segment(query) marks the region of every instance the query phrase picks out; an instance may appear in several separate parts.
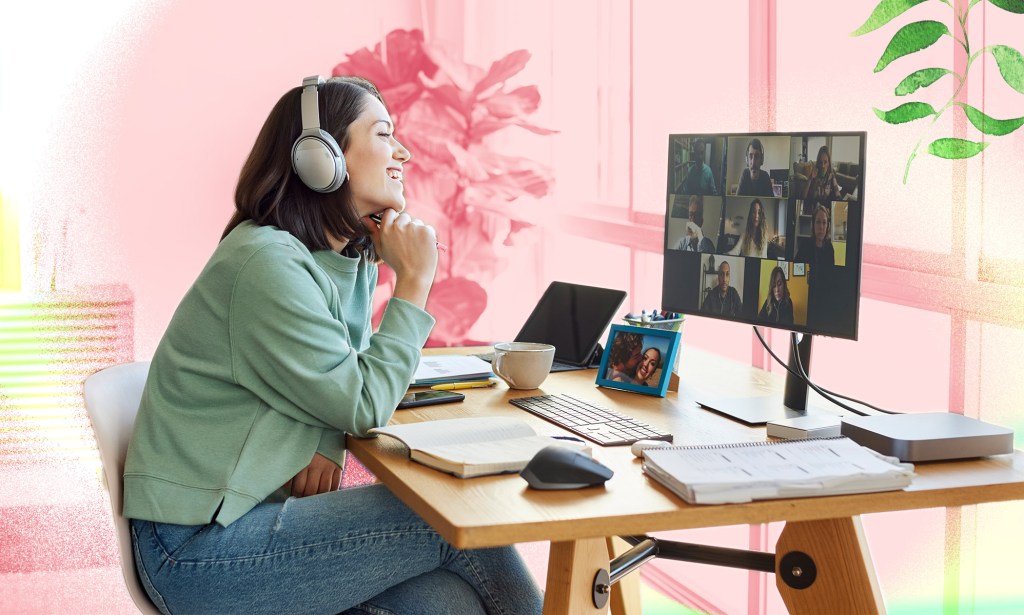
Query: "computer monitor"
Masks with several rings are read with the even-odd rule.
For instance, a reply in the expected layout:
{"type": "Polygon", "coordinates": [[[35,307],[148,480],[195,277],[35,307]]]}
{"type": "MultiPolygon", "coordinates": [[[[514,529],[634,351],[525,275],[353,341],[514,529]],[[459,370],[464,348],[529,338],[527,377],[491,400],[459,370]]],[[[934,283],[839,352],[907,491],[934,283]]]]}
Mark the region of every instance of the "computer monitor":
{"type": "MultiPolygon", "coordinates": [[[[691,315],[788,330],[802,334],[800,344],[791,349],[791,364],[797,351],[807,369],[812,334],[855,340],[857,336],[861,270],[866,132],[803,132],[793,133],[674,134],[669,136],[669,187],[666,206],[662,308],[691,315]],[[713,159],[677,164],[692,142],[701,142],[713,159]]],[[[807,382],[789,375],[784,399],[739,399],[697,400],[704,406],[753,425],[806,413],[807,382]]]]}

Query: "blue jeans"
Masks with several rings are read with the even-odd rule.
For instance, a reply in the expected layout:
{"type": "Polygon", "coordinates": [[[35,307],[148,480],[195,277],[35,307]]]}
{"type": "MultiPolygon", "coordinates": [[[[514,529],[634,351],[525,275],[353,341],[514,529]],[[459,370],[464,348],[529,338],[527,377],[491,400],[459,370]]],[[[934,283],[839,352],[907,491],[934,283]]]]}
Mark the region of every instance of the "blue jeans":
{"type": "Polygon", "coordinates": [[[514,547],[468,550],[455,549],[382,485],[372,485],[275,503],[262,503],[226,528],[217,525],[187,526],[131,520],[136,567],[146,590],[160,611],[166,614],[230,613],[417,614],[490,614],[519,615],[540,614],[543,598],[514,547]]]}

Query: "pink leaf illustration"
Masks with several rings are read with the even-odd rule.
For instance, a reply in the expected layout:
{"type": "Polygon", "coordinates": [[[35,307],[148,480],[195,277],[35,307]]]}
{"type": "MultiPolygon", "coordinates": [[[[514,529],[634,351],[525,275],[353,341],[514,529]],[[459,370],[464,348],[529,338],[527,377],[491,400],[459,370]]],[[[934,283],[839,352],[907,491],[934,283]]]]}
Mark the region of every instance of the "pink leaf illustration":
{"type": "Polygon", "coordinates": [[[491,66],[487,74],[477,83],[473,89],[475,95],[498,83],[503,82],[523,69],[532,55],[526,50],[519,50],[513,52],[502,58],[494,62],[491,66]]]}
{"type": "Polygon", "coordinates": [[[470,328],[474,325],[487,306],[487,293],[478,283],[461,277],[454,277],[435,283],[427,302],[427,311],[435,317],[437,323],[430,337],[432,345],[450,345],[462,342],[470,328]]]}

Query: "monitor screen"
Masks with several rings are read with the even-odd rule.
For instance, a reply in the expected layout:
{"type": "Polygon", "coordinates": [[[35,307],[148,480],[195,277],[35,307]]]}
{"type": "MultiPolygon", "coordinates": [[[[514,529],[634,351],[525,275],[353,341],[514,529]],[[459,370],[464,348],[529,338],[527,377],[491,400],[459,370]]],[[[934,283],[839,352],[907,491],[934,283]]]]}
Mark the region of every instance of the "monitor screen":
{"type": "Polygon", "coordinates": [[[670,134],[667,190],[662,305],[666,310],[814,334],[850,339],[857,339],[862,240],[866,132],[810,132],[800,133],[716,134],[670,134]]]}

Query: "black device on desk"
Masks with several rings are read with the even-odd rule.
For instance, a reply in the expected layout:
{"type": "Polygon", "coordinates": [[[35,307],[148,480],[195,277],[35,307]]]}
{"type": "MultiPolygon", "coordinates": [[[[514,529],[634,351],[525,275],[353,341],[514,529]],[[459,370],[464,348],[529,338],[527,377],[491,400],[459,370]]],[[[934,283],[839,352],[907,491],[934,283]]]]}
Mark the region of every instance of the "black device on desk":
{"type": "MultiPolygon", "coordinates": [[[[625,291],[555,281],[549,285],[514,340],[518,342],[531,342],[551,344],[556,348],[551,372],[578,370],[599,366],[602,354],[599,342],[626,297],[625,291]]],[[[493,355],[476,355],[487,361],[493,360],[493,355]]]]}
{"type": "Polygon", "coordinates": [[[439,390],[430,390],[407,393],[398,404],[397,408],[402,409],[462,401],[466,398],[463,394],[451,391],[439,390]]]}
{"type": "Polygon", "coordinates": [[[544,490],[578,489],[591,486],[602,485],[615,474],[612,470],[582,451],[557,445],[544,448],[537,452],[519,474],[532,488],[544,490]]]}

